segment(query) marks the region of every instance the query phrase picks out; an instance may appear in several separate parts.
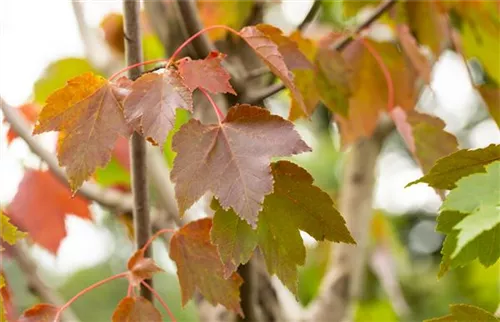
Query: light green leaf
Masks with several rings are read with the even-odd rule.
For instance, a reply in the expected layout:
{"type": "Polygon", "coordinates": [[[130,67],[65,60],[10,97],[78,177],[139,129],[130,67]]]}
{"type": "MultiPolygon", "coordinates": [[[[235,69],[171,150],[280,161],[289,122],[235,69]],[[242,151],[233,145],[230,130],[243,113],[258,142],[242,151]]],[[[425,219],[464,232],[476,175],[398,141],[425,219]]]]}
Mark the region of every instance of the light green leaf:
{"type": "Polygon", "coordinates": [[[86,72],[95,72],[94,69],[86,59],[76,58],[67,58],[59,60],[53,62],[47,66],[42,75],[34,84],[34,101],[40,104],[44,104],[48,96],[52,94],[56,90],[65,86],[68,80],[86,72]]]}

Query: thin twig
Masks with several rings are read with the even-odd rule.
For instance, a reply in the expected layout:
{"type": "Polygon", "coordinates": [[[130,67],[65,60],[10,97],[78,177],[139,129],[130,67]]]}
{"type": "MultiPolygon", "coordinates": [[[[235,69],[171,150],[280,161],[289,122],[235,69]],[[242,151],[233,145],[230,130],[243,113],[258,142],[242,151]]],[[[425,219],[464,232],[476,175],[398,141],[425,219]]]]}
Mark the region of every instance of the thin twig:
{"type": "Polygon", "coordinates": [[[314,2],[308,13],[304,19],[297,27],[298,31],[303,31],[305,28],[307,26],[313,21],[321,7],[321,0],[314,0],[314,2]]]}
{"type": "MultiPolygon", "coordinates": [[[[38,273],[36,264],[26,252],[23,243],[12,246],[13,256],[19,266],[20,269],[24,274],[28,282],[28,286],[33,293],[40,298],[41,301],[59,307],[61,307],[66,303],[57,292],[43,282],[38,273]]],[[[78,322],[79,320],[72,310],[68,308],[62,314],[60,321],[63,322],[78,322]]]]}
{"type": "MultiPolygon", "coordinates": [[[[15,132],[24,140],[31,150],[34,153],[43,161],[47,164],[49,168],[54,174],[64,185],[68,186],[68,180],[63,169],[59,167],[57,159],[51,152],[47,150],[33,137],[29,126],[17,110],[8,104],[0,97],[0,106],[5,118],[15,132]]],[[[120,211],[132,211],[132,196],[129,194],[122,193],[112,189],[105,189],[91,183],[84,183],[77,193],[82,196],[98,203],[102,206],[120,211]]]]}
{"type": "MultiPolygon", "coordinates": [[[[354,35],[356,35],[368,27],[395,4],[397,0],[387,0],[379,6],[367,20],[357,27],[351,35],[343,37],[332,45],[331,50],[341,51],[345,49],[354,39],[354,35]]],[[[247,92],[245,102],[250,104],[254,104],[263,100],[271,96],[284,89],[285,89],[285,85],[281,83],[274,85],[263,89],[259,89],[248,93],[247,92]]]]}
{"type": "MultiPolygon", "coordinates": [[[[132,189],[134,200],[133,212],[136,249],[140,249],[146,244],[150,237],[151,227],[150,220],[148,196],[146,145],[144,138],[139,133],[133,132],[131,140],[131,159],[132,189]]],[[[138,0],[123,0],[124,16],[124,26],[125,44],[126,64],[131,65],[142,62],[142,51],[140,25],[140,15],[139,17],[140,4],[138,0]]],[[[141,75],[142,71],[141,67],[128,70],[128,77],[133,80],[137,78],[141,75]]],[[[141,295],[152,302],[154,296],[148,288],[141,287],[141,295]]],[[[145,251],[145,257],[151,257],[151,248],[145,251]]],[[[152,287],[152,279],[145,281],[152,287]]]]}

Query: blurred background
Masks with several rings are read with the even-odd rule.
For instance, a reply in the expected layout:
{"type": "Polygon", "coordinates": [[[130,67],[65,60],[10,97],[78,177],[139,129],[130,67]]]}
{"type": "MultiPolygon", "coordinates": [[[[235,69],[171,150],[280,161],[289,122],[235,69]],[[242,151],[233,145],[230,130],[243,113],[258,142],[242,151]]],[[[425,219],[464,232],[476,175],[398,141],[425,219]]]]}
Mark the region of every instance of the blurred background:
{"type": "MultiPolygon", "coordinates": [[[[443,236],[435,231],[437,213],[441,200],[433,189],[421,184],[404,189],[406,184],[420,177],[423,173],[412,158],[399,134],[395,131],[385,143],[377,164],[376,188],[373,204],[374,214],[371,226],[369,265],[362,301],[358,304],[357,321],[401,321],[415,321],[447,314],[450,303],[469,303],[494,312],[499,304],[500,268],[499,262],[487,269],[477,263],[449,271],[443,278],[437,280],[443,236]]],[[[120,1],[81,1],[77,6],[82,13],[86,30],[84,36],[75,15],[75,6],[71,1],[1,0],[0,6],[0,95],[9,105],[18,106],[30,102],[43,105],[45,98],[68,79],[88,70],[106,73],[124,66],[115,44],[105,37],[113,32],[113,21],[122,10],[120,1]]],[[[85,287],[105,277],[122,271],[133,249],[126,225],[96,205],[91,207],[94,219],[92,223],[74,216],[66,216],[67,234],[56,255],[37,245],[30,246],[30,254],[34,257],[45,280],[65,298],[69,298],[85,287]]],[[[500,131],[488,114],[481,99],[472,86],[464,62],[455,52],[445,51],[438,57],[432,71],[432,83],[421,92],[417,109],[439,116],[446,124],[446,130],[457,137],[460,148],[477,148],[500,142],[500,131]]],[[[344,154],[336,125],[325,124],[319,110],[310,121],[299,120],[296,125],[302,136],[315,152],[293,158],[314,176],[316,184],[335,198],[341,185],[344,154]]],[[[40,168],[40,162],[20,138],[7,143],[8,124],[0,123],[0,203],[3,209],[13,199],[26,168],[40,168]]],[[[81,298],[72,307],[82,321],[106,321],[127,289],[126,281],[115,281],[81,298]]],[[[155,258],[167,273],[155,276],[155,284],[179,321],[196,321],[197,316],[191,303],[181,310],[179,288],[174,267],[162,243],[154,242],[155,258]]],[[[300,268],[298,301],[306,306],[317,293],[329,256],[328,245],[316,242],[304,234],[308,249],[306,266],[300,268]]],[[[264,19],[289,34],[302,21],[313,1],[282,1],[269,2],[264,19]]],[[[25,278],[14,262],[4,257],[3,265],[11,290],[16,311],[20,312],[37,302],[27,287],[25,278]]],[[[319,17],[308,27],[306,35],[312,38],[319,37],[326,29],[341,30],[346,22],[342,12],[342,2],[330,1],[323,7],[319,17]]],[[[150,59],[164,56],[163,48],[152,31],[145,29],[145,56],[150,59]]],[[[290,102],[288,94],[282,93],[265,100],[272,112],[287,117],[290,102]]],[[[96,179],[105,186],[129,181],[125,168],[113,169],[96,179]]],[[[55,151],[56,134],[51,133],[40,136],[45,148],[55,151]]],[[[178,115],[178,125],[188,120],[186,115],[178,115]]],[[[173,155],[166,149],[165,160],[171,162],[173,155]]],[[[205,207],[193,207],[192,212],[203,212],[205,207]]]]}

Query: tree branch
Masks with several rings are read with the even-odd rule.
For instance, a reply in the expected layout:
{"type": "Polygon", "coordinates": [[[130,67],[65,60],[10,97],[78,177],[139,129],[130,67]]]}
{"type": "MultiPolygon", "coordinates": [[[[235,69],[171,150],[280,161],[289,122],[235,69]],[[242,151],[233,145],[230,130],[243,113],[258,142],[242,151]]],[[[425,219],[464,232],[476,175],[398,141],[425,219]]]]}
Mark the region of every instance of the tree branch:
{"type": "Polygon", "coordinates": [[[350,304],[359,297],[364,273],[366,258],[365,254],[369,240],[369,225],[371,221],[373,192],[374,191],[376,162],[385,138],[395,129],[394,123],[388,118],[383,118],[379,123],[372,137],[359,140],[353,146],[347,157],[342,190],[339,203],[340,211],[346,220],[347,226],[357,243],[356,245],[340,244],[332,245],[333,262],[323,281],[319,295],[311,305],[307,315],[310,321],[329,321],[333,322],[351,320],[351,309],[350,304]]]}
{"type": "MultiPolygon", "coordinates": [[[[133,132],[131,139],[131,156],[132,189],[134,200],[134,205],[133,210],[135,237],[136,248],[140,249],[146,244],[150,237],[151,229],[148,199],[148,194],[146,150],[146,143],[143,137],[139,133],[133,132]]],[[[139,9],[140,11],[140,4],[138,0],[123,0],[124,18],[124,25],[126,64],[131,65],[142,62],[142,53],[139,9]]],[[[142,68],[138,67],[128,71],[128,76],[132,81],[140,76],[142,72],[142,68]]],[[[153,301],[153,293],[147,288],[141,286],[141,294],[147,299],[153,301]]],[[[151,248],[147,248],[145,256],[151,258],[151,248]]],[[[146,281],[152,288],[152,279],[146,281]]]]}
{"type": "Polygon", "coordinates": [[[314,0],[314,2],[308,13],[304,19],[297,27],[298,31],[303,31],[313,20],[316,16],[318,12],[321,7],[321,0],[314,0]]]}
{"type": "MultiPolygon", "coordinates": [[[[36,154],[43,161],[47,164],[49,168],[54,174],[64,185],[68,186],[68,180],[63,169],[59,167],[57,159],[51,152],[47,150],[33,137],[29,126],[23,118],[16,110],[8,104],[0,97],[0,106],[5,118],[8,122],[13,130],[24,140],[32,152],[36,154]]],[[[105,189],[91,183],[86,182],[82,186],[76,193],[88,199],[96,202],[102,206],[120,211],[132,211],[132,196],[129,194],[125,194],[112,189],[105,189]]]]}
{"type": "MultiPolygon", "coordinates": [[[[12,250],[13,256],[18,264],[20,269],[24,274],[28,282],[28,286],[33,293],[40,298],[41,301],[59,307],[63,306],[65,302],[56,291],[44,283],[38,274],[36,264],[25,251],[23,243],[20,243],[12,246],[12,250]]],[[[68,308],[63,311],[61,322],[76,322],[80,321],[71,309],[68,308]]]]}
{"type": "MultiPolygon", "coordinates": [[[[344,37],[337,41],[332,45],[331,50],[335,50],[340,51],[344,50],[354,39],[354,35],[358,34],[363,30],[368,27],[395,4],[397,0],[386,0],[375,10],[369,18],[356,28],[354,32],[350,35],[344,37]]],[[[286,87],[281,83],[266,87],[268,88],[260,89],[247,93],[244,100],[250,104],[254,104],[254,102],[258,102],[271,96],[284,89],[286,87]]]]}

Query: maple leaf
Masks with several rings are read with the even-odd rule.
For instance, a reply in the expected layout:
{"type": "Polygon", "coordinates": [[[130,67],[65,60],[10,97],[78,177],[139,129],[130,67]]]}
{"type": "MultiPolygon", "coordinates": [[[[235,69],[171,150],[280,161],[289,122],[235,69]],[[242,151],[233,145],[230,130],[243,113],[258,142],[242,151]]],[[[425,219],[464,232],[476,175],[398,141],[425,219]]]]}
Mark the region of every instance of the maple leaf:
{"type": "Polygon", "coordinates": [[[353,41],[341,54],[352,73],[349,80],[352,95],[349,98],[348,118],[337,114],[336,119],[340,125],[342,139],[344,144],[352,143],[361,137],[368,137],[372,135],[375,129],[381,113],[389,110],[389,94],[387,82],[379,64],[367,46],[371,47],[377,54],[387,69],[392,81],[394,97],[394,106],[399,106],[406,111],[413,109],[415,105],[415,92],[414,88],[415,76],[415,69],[407,64],[406,59],[394,44],[389,42],[378,43],[367,39],[353,41]]]}
{"type": "Polygon", "coordinates": [[[213,227],[211,233],[212,242],[216,245],[223,262],[226,276],[235,271],[239,264],[245,263],[249,260],[254,248],[258,245],[264,255],[268,270],[272,274],[276,274],[292,292],[297,293],[297,265],[303,265],[305,260],[305,249],[299,230],[303,230],[319,241],[326,240],[338,242],[355,243],[345,225],[345,221],[335,208],[331,199],[327,194],[313,184],[313,179],[307,171],[288,161],[280,161],[272,164],[272,173],[275,181],[273,193],[267,196],[264,202],[263,209],[260,213],[257,229],[253,230],[248,224],[236,216],[233,210],[223,210],[215,199],[212,204],[212,208],[216,211],[213,221],[213,227]]]}
{"type": "Polygon", "coordinates": [[[118,53],[123,54],[125,51],[125,45],[124,41],[125,37],[123,23],[123,15],[116,13],[109,13],[100,22],[99,26],[103,33],[105,41],[112,49],[118,53]]]}
{"type": "Polygon", "coordinates": [[[51,172],[46,171],[26,170],[15,197],[9,205],[7,211],[13,223],[23,230],[27,232],[33,241],[53,253],[57,253],[61,240],[66,236],[65,219],[65,215],[72,214],[88,220],[92,218],[88,207],[90,202],[78,196],[72,197],[70,190],[55,178],[51,172]]]}
{"type": "Polygon", "coordinates": [[[23,313],[17,322],[53,322],[58,312],[58,308],[52,305],[48,304],[37,304],[31,308],[23,312],[23,313]]]}
{"type": "Polygon", "coordinates": [[[240,293],[239,289],[244,280],[236,273],[231,274],[228,278],[224,278],[224,269],[216,248],[210,241],[210,230],[212,226],[212,220],[208,218],[204,218],[190,223],[178,230],[173,236],[170,243],[170,258],[177,263],[177,273],[181,287],[182,299],[182,305],[184,306],[194,294],[196,288],[212,305],[221,304],[227,308],[244,316],[240,306],[240,293]]]}
{"type": "MultiPolygon", "coordinates": [[[[307,110],[305,114],[299,103],[294,98],[291,94],[291,105],[288,119],[292,121],[302,117],[306,117],[312,114],[318,104],[320,97],[317,84],[316,85],[318,75],[314,69],[298,69],[292,71],[294,75],[294,82],[297,88],[300,92],[304,100],[304,104],[307,110]]],[[[290,35],[290,39],[296,42],[299,49],[310,62],[315,60],[317,50],[315,44],[309,39],[304,38],[299,31],[296,31],[290,35]]]]}
{"type": "Polygon", "coordinates": [[[143,297],[124,297],[119,303],[115,309],[112,316],[112,322],[139,322],[143,321],[152,322],[161,322],[162,318],[161,314],[155,307],[152,303],[143,297]]]}
{"type": "Polygon", "coordinates": [[[11,296],[11,291],[4,277],[4,272],[0,269],[0,322],[11,321],[15,321],[16,319],[15,315],[17,315],[15,311],[11,296]]]}
{"type": "Polygon", "coordinates": [[[488,147],[474,150],[470,150],[464,149],[442,158],[438,160],[428,173],[419,179],[409,183],[406,187],[419,183],[426,183],[433,188],[450,190],[456,187],[455,183],[461,178],[479,172],[485,172],[485,166],[490,163],[500,159],[500,145],[491,144],[488,147]]]}
{"type": "Polygon", "coordinates": [[[131,87],[131,91],[124,101],[124,114],[128,123],[134,127],[136,131],[153,140],[153,144],[162,146],[167,138],[168,132],[174,128],[175,116],[176,109],[184,109],[192,112],[193,104],[191,91],[186,87],[177,71],[169,68],[159,73],[154,72],[145,74],[138,78],[131,87]]]}
{"type": "Polygon", "coordinates": [[[426,84],[430,84],[431,78],[431,72],[432,68],[430,63],[426,57],[420,52],[420,49],[415,39],[411,33],[407,25],[398,25],[396,29],[400,42],[405,52],[415,68],[418,72],[426,84]]]}
{"type": "Polygon", "coordinates": [[[275,28],[267,25],[245,26],[239,33],[240,35],[258,55],[277,77],[281,79],[286,87],[290,90],[291,94],[305,114],[309,113],[304,101],[302,95],[295,85],[294,82],[294,76],[285,62],[285,58],[282,52],[280,52],[280,48],[266,32],[274,32],[275,28]]]}
{"type": "Polygon", "coordinates": [[[164,271],[159,267],[158,267],[152,258],[144,258],[144,249],[139,249],[129,259],[127,267],[128,267],[129,273],[128,279],[132,285],[136,286],[140,285],[141,281],[152,278],[155,273],[164,271]]]}
{"type": "MultiPolygon", "coordinates": [[[[18,111],[23,117],[30,125],[35,123],[40,109],[39,105],[34,103],[28,103],[22,105],[17,108],[18,111]]],[[[16,133],[12,127],[11,126],[7,132],[7,143],[10,144],[14,139],[18,137],[17,133],[16,133]]],[[[3,123],[8,123],[8,122],[4,117],[3,123]]]]}
{"type": "MultiPolygon", "coordinates": [[[[196,1],[196,4],[200,18],[204,26],[207,27],[214,25],[224,25],[234,29],[238,29],[242,27],[250,14],[251,14],[254,7],[254,1],[232,1],[222,0],[220,1],[196,1]]],[[[225,29],[220,28],[209,31],[208,36],[214,41],[225,37],[227,33],[225,29]]]]}
{"type": "Polygon", "coordinates": [[[494,315],[487,311],[481,308],[474,306],[466,304],[450,304],[450,314],[442,317],[430,319],[425,320],[424,322],[468,322],[472,321],[491,322],[497,322],[499,321],[494,315]]]}
{"type": "Polygon", "coordinates": [[[424,172],[429,171],[433,166],[437,160],[452,153],[457,151],[458,143],[456,137],[444,130],[446,124],[440,119],[436,117],[414,111],[405,112],[401,108],[397,107],[391,111],[391,116],[398,130],[405,141],[411,153],[415,155],[424,172]],[[429,140],[429,136],[434,139],[429,140]]]}
{"type": "Polygon", "coordinates": [[[500,90],[497,86],[493,86],[490,84],[485,84],[478,89],[481,95],[487,106],[491,116],[495,121],[498,127],[500,128],[500,90]]]}
{"type": "Polygon", "coordinates": [[[439,57],[441,53],[446,47],[446,43],[450,37],[448,23],[445,15],[437,8],[438,4],[432,1],[410,1],[405,2],[406,10],[410,32],[415,35],[418,43],[429,47],[434,54],[435,57],[439,57]]]}
{"type": "Polygon", "coordinates": [[[80,187],[82,183],[92,175],[97,167],[104,167],[111,158],[111,151],[119,135],[126,136],[130,133],[123,116],[121,102],[123,94],[119,87],[115,84],[110,83],[105,79],[90,73],[86,73],[68,81],[66,86],[50,95],[40,114],[34,133],[37,134],[49,131],[60,131],[59,135],[57,155],[61,166],[65,166],[71,189],[74,193],[80,187]]]}
{"type": "Polygon", "coordinates": [[[236,95],[236,93],[229,82],[230,78],[230,74],[225,70],[221,64],[226,55],[219,52],[211,52],[205,59],[193,60],[187,59],[181,61],[178,66],[179,72],[186,86],[192,91],[198,88],[202,88],[212,93],[230,93],[236,95]]]}
{"type": "Polygon", "coordinates": [[[10,224],[10,219],[8,215],[4,214],[3,211],[0,211],[1,220],[0,231],[0,236],[2,240],[10,245],[13,245],[19,240],[26,237],[27,234],[18,230],[18,228],[11,223],[10,224]]]}
{"type": "MultiPolygon", "coordinates": [[[[469,215],[453,226],[453,229],[460,231],[457,237],[457,246],[451,257],[454,258],[462,249],[467,244],[484,231],[490,230],[500,223],[500,202],[498,198],[500,195],[500,185],[498,180],[500,177],[500,162],[496,161],[485,167],[486,173],[477,173],[462,178],[456,183],[457,187],[450,192],[441,206],[440,211],[454,211],[469,215]]],[[[496,259],[488,262],[494,263],[496,259]]]]}
{"type": "Polygon", "coordinates": [[[172,180],[175,184],[176,197],[179,205],[179,212],[183,213],[207,191],[213,192],[224,208],[232,207],[239,216],[255,227],[264,196],[272,192],[273,184],[269,164],[272,157],[287,156],[311,150],[295,130],[292,123],[261,108],[244,104],[232,107],[223,121],[219,124],[205,125],[197,120],[192,119],[177,132],[173,139],[172,149],[177,153],[171,175],[172,180]]]}

